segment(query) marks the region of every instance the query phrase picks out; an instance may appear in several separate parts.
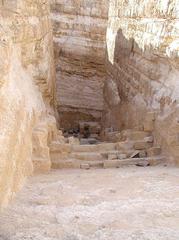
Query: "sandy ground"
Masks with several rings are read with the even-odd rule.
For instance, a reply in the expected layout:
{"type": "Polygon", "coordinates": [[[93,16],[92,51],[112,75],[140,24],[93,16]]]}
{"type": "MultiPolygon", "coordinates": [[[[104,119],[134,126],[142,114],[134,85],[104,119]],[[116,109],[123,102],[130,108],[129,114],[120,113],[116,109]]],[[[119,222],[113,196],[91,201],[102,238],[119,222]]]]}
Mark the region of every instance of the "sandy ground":
{"type": "Polygon", "coordinates": [[[104,240],[179,240],[179,169],[175,168],[157,167],[149,167],[145,168],[135,167],[130,168],[112,169],[76,170],[71,170],[53,171],[49,174],[35,176],[28,180],[28,182],[11,206],[0,215],[0,240],[104,240]]]}

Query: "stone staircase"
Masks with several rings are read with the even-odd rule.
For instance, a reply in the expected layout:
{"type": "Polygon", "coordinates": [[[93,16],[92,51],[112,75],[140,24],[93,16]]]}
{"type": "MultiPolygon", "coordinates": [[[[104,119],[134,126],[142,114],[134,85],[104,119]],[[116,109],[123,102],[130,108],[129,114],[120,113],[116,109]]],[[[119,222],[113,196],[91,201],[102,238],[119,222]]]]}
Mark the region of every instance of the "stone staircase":
{"type": "MultiPolygon", "coordinates": [[[[115,142],[103,142],[96,144],[80,144],[80,141],[77,139],[72,137],[69,139],[64,139],[64,141],[56,141],[51,143],[50,149],[50,153],[52,164],[52,168],[58,169],[69,168],[79,168],[83,169],[98,168],[118,168],[124,166],[134,165],[141,166],[157,165],[165,161],[165,157],[161,155],[161,151],[160,147],[154,146],[153,141],[153,137],[150,132],[141,131],[135,130],[125,130],[120,133],[116,133],[118,140],[115,142]]],[[[63,138],[61,135],[61,140],[63,138]]]]}

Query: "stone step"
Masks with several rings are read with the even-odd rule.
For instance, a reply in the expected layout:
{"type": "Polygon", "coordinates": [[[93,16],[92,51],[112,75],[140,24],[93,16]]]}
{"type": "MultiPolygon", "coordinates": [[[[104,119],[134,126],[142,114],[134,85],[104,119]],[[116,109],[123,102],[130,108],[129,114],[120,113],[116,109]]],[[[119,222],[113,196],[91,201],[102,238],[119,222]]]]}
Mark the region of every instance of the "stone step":
{"type": "Polygon", "coordinates": [[[86,161],[92,161],[99,160],[103,160],[104,158],[101,153],[95,152],[72,152],[69,157],[69,158],[74,159],[76,159],[86,161]]]}
{"type": "Polygon", "coordinates": [[[99,143],[101,142],[97,139],[92,137],[88,138],[81,138],[80,140],[80,144],[83,145],[94,145],[99,143]]]}
{"type": "Polygon", "coordinates": [[[100,160],[86,161],[75,159],[62,160],[58,161],[54,161],[52,164],[52,168],[57,169],[69,168],[80,169],[101,168],[119,168],[121,167],[135,165],[144,167],[149,166],[157,165],[165,162],[165,157],[163,156],[157,156],[159,157],[141,158],[129,158],[121,160],[117,159],[118,160],[100,160]]]}
{"type": "Polygon", "coordinates": [[[69,158],[73,159],[77,159],[85,161],[91,160],[95,161],[96,160],[101,160],[106,159],[110,160],[117,159],[123,159],[131,156],[134,151],[126,151],[125,153],[122,151],[112,150],[112,151],[90,152],[72,152],[69,156],[69,158]]]}
{"type": "Polygon", "coordinates": [[[67,169],[65,168],[74,169],[80,169],[81,163],[81,161],[73,159],[70,159],[66,160],[58,160],[52,161],[52,168],[55,169],[67,169]]]}
{"type": "MultiPolygon", "coordinates": [[[[72,150],[72,145],[68,143],[61,143],[57,141],[53,141],[50,145],[49,148],[50,146],[50,152],[52,152],[65,153],[63,152],[70,153],[72,150]]],[[[76,146],[78,146],[77,144],[76,146]]]]}
{"type": "Polygon", "coordinates": [[[116,148],[117,144],[115,143],[101,143],[103,144],[87,145],[73,145],[72,147],[72,151],[75,152],[97,152],[108,151],[112,151],[117,150],[116,148]]]}
{"type": "Polygon", "coordinates": [[[126,141],[115,143],[103,143],[91,145],[90,144],[88,145],[70,144],[66,143],[52,142],[52,144],[50,146],[50,152],[57,152],[62,153],[67,152],[65,153],[78,152],[102,152],[119,150],[120,151],[128,151],[133,149],[137,150],[141,150],[149,148],[151,148],[153,144],[153,143],[149,141],[152,140],[147,138],[146,140],[140,141],[126,141]]]}
{"type": "Polygon", "coordinates": [[[163,162],[165,162],[165,157],[161,156],[160,157],[158,156],[159,157],[143,158],[131,158],[119,160],[109,160],[104,162],[104,168],[118,168],[124,166],[136,165],[141,166],[152,166],[160,164],[163,162]]]}
{"type": "Polygon", "coordinates": [[[146,150],[152,147],[153,145],[153,143],[152,142],[142,141],[138,141],[134,143],[134,149],[137,150],[146,150]]]}

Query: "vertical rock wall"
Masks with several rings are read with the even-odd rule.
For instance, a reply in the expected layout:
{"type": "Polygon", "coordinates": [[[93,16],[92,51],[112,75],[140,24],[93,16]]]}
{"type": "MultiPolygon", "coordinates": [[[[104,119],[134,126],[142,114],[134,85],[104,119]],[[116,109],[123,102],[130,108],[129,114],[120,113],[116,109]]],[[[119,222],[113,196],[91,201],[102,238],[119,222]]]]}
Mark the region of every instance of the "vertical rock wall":
{"type": "Polygon", "coordinates": [[[156,111],[156,118],[154,132],[157,141],[175,160],[179,162],[179,137],[178,139],[179,123],[178,107],[179,99],[179,21],[179,0],[168,0],[164,1],[156,0],[134,0],[130,1],[118,0],[110,0],[108,28],[107,33],[107,63],[108,75],[104,90],[105,102],[105,113],[104,118],[107,126],[114,126],[114,128],[125,128],[140,127],[143,123],[146,112],[151,111],[156,111]],[[112,102],[109,100],[111,95],[115,96],[112,102]]]}
{"type": "Polygon", "coordinates": [[[51,131],[54,131],[55,120],[53,119],[55,100],[54,88],[55,82],[54,73],[52,39],[52,31],[49,19],[49,8],[48,1],[42,0],[4,0],[0,2],[0,206],[6,205],[8,200],[12,198],[16,191],[20,189],[23,184],[26,177],[33,172],[33,165],[32,160],[36,161],[35,147],[41,149],[42,154],[38,154],[38,159],[45,160],[50,167],[50,161],[48,151],[47,141],[40,141],[34,140],[34,134],[36,137],[36,129],[40,125],[42,131],[46,130],[46,134],[45,138],[52,136],[51,131]]]}
{"type": "Polygon", "coordinates": [[[55,55],[57,76],[57,89],[58,109],[60,114],[61,126],[65,128],[69,128],[74,127],[79,120],[100,120],[103,107],[103,84],[105,76],[105,43],[107,22],[108,4],[108,0],[52,0],[52,15],[54,34],[55,55]]]}

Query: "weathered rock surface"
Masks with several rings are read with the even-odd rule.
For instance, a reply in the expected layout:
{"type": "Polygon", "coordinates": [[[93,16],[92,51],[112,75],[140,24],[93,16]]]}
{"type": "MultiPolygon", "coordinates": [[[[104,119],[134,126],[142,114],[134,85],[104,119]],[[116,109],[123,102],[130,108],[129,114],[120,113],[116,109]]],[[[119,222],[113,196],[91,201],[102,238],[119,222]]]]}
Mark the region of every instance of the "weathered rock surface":
{"type": "Polygon", "coordinates": [[[0,1],[0,205],[6,205],[8,200],[12,198],[16,191],[20,189],[28,175],[32,174],[33,170],[33,162],[32,149],[39,154],[40,150],[44,149],[44,159],[40,155],[42,164],[45,158],[49,164],[47,138],[53,134],[54,128],[44,128],[43,137],[43,141],[40,140],[40,134],[35,134],[37,131],[36,126],[43,122],[47,125],[51,125],[50,115],[54,113],[53,108],[55,104],[54,83],[55,85],[54,71],[52,41],[52,33],[49,18],[49,8],[48,1],[40,0],[23,1],[19,0],[13,1],[10,0],[0,1]]]}
{"type": "Polygon", "coordinates": [[[103,109],[103,84],[105,76],[105,39],[107,24],[107,15],[108,13],[107,0],[95,0],[91,1],[87,0],[76,0],[74,1],[59,0],[55,1],[52,1],[52,15],[54,34],[54,39],[55,55],[57,75],[57,90],[58,108],[61,119],[61,126],[65,128],[72,128],[79,120],[90,121],[97,120],[99,121],[101,117],[101,112],[103,109]]]}
{"type": "Polygon", "coordinates": [[[114,127],[114,129],[140,128],[143,127],[147,131],[154,131],[155,141],[163,146],[163,147],[177,162],[179,157],[177,130],[178,114],[179,86],[178,82],[179,70],[179,13],[178,8],[179,4],[179,0],[163,1],[152,0],[144,1],[137,1],[109,0],[109,14],[107,34],[107,70],[108,74],[104,90],[105,94],[105,112],[103,121],[107,127],[114,127]],[[111,104],[111,96],[117,96],[118,94],[121,100],[119,104],[111,104]],[[147,118],[146,113],[151,111],[156,113],[155,121],[147,118]],[[109,84],[113,80],[113,85],[118,87],[111,88],[109,84]]]}

